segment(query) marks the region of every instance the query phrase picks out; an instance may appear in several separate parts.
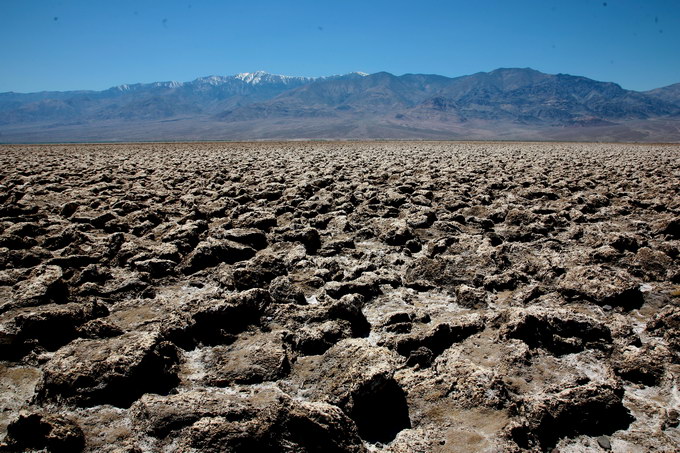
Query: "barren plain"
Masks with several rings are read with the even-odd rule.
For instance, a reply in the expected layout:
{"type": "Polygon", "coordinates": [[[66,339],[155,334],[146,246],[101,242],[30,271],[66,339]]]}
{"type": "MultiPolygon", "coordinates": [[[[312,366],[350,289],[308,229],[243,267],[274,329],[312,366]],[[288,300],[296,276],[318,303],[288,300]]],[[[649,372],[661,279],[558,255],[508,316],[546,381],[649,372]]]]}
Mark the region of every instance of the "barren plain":
{"type": "Polygon", "coordinates": [[[398,142],[273,142],[269,143],[220,143],[3,146],[0,154],[0,451],[127,452],[362,452],[679,451],[680,442],[680,145],[398,142]]]}

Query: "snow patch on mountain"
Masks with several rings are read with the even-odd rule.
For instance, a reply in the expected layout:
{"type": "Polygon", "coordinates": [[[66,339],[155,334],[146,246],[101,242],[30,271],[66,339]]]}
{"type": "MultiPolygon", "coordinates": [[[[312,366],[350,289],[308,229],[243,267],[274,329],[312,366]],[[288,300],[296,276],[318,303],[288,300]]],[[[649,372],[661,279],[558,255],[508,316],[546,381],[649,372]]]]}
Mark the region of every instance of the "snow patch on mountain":
{"type": "Polygon", "coordinates": [[[234,78],[241,80],[246,83],[254,85],[262,83],[279,83],[286,84],[304,82],[311,82],[316,78],[272,74],[262,71],[257,71],[253,73],[240,73],[235,75],[234,78]]]}
{"type": "Polygon", "coordinates": [[[154,88],[177,88],[183,86],[184,84],[183,82],[171,81],[165,82],[144,83],[130,84],[123,84],[112,88],[122,92],[140,90],[138,89],[151,87],[154,88]]]}
{"type": "Polygon", "coordinates": [[[204,85],[219,86],[234,79],[231,77],[222,76],[210,75],[212,76],[202,77],[194,80],[192,83],[197,84],[204,85]]]}
{"type": "Polygon", "coordinates": [[[322,80],[332,79],[350,76],[359,76],[364,77],[370,75],[363,72],[354,72],[347,74],[322,77],[314,77],[292,76],[273,74],[261,70],[254,72],[247,72],[241,73],[231,76],[224,76],[214,75],[198,78],[190,82],[181,82],[173,81],[149,83],[125,84],[114,87],[110,89],[121,92],[129,92],[152,88],[167,88],[169,89],[192,86],[205,89],[209,87],[218,87],[226,84],[243,83],[250,85],[291,85],[295,86],[322,80]]]}

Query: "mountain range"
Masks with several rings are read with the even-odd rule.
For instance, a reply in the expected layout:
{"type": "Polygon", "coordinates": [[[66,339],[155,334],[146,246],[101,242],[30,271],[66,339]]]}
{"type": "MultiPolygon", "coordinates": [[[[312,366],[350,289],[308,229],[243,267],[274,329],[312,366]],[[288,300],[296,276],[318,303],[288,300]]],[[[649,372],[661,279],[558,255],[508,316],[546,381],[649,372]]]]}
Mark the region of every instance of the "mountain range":
{"type": "Polygon", "coordinates": [[[117,86],[103,91],[80,91],[25,93],[0,93],[0,143],[40,142],[309,139],[454,139],[642,141],[680,141],[680,83],[644,92],[626,90],[616,84],[565,74],[547,74],[528,68],[502,68],[493,71],[453,78],[437,75],[409,74],[397,76],[384,72],[372,74],[358,73],[316,78],[275,75],[261,71],[230,76],[209,76],[186,82],[163,82],[117,86]]]}

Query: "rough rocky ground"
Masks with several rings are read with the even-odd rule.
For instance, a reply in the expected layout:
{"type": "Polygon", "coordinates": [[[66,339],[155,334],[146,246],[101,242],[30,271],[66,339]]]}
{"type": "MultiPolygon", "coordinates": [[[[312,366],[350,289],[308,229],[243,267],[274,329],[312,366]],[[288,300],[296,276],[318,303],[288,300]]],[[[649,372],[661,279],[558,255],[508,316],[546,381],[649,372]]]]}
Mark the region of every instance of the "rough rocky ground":
{"type": "Polygon", "coordinates": [[[4,146],[0,155],[0,450],[95,451],[273,452],[676,451],[680,448],[680,146],[652,145],[483,143],[303,143],[4,146]]]}

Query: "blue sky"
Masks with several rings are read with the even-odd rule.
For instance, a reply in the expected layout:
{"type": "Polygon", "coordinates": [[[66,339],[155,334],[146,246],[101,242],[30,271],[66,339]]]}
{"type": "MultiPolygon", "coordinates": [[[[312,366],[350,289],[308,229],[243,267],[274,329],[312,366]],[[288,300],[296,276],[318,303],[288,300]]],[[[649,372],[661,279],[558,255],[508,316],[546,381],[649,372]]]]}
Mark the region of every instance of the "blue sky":
{"type": "Polygon", "coordinates": [[[184,81],[207,75],[226,75],[259,70],[288,75],[318,76],[353,72],[429,73],[457,76],[504,67],[530,67],[549,73],[567,73],[618,83],[628,89],[644,90],[680,82],[680,0],[595,0],[384,1],[380,0],[289,1],[143,0],[72,1],[0,0],[0,91],[26,92],[46,90],[103,89],[125,83],[173,80],[184,81]]]}

